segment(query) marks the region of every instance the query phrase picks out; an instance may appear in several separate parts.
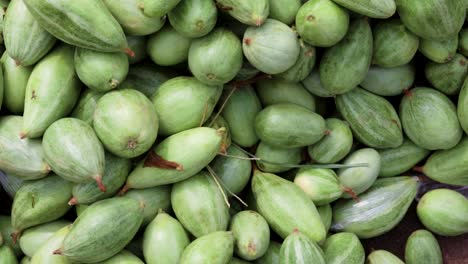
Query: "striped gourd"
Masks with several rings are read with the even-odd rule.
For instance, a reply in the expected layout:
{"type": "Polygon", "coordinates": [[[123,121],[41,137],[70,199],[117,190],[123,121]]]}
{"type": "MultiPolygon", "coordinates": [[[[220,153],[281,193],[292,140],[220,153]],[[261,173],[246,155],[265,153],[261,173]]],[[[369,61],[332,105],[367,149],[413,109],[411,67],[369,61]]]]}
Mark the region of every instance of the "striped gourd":
{"type": "Polygon", "coordinates": [[[13,0],[8,7],[4,20],[4,33],[3,31],[4,41],[7,52],[15,61],[17,65],[27,66],[35,64],[38,61],[53,47],[56,41],[56,38],[47,32],[36,20],[30,13],[22,0],[13,0]]]}
{"type": "Polygon", "coordinates": [[[23,0],[28,9],[39,24],[51,34],[57,38],[69,44],[98,51],[107,52],[112,52],[123,51],[131,55],[134,53],[129,48],[122,28],[106,7],[103,1],[89,0],[72,1],[64,0],[23,0]]]}

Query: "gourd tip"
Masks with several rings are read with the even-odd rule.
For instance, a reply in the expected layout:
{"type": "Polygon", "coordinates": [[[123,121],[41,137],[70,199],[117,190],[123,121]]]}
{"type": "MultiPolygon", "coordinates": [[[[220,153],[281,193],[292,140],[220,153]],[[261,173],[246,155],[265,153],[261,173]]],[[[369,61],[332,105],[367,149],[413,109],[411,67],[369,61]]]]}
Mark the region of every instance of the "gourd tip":
{"type": "Polygon", "coordinates": [[[117,195],[119,196],[123,196],[126,192],[127,193],[130,188],[131,187],[127,184],[126,183],[120,191],[119,191],[117,195]]]}
{"type": "Polygon", "coordinates": [[[21,66],[21,61],[17,59],[14,60],[16,66],[21,66]]]}
{"type": "Polygon", "coordinates": [[[20,132],[19,135],[20,139],[25,139],[27,137],[27,133],[25,132],[20,132]]]}
{"type": "Polygon", "coordinates": [[[314,50],[312,49],[308,50],[303,54],[307,57],[313,57],[314,55],[314,50]]]}
{"type": "Polygon", "coordinates": [[[343,192],[344,192],[351,196],[351,197],[355,202],[359,203],[360,201],[360,200],[357,194],[356,194],[352,188],[348,187],[342,187],[343,192]]]}
{"type": "Polygon", "coordinates": [[[255,254],[257,252],[257,248],[255,243],[251,241],[248,244],[248,252],[252,254],[255,254]]]}
{"type": "Polygon", "coordinates": [[[432,182],[433,184],[433,180],[432,180],[428,177],[424,175],[416,175],[418,176],[414,176],[417,182],[424,185],[425,184],[430,184],[432,182]]]}
{"type": "Polygon", "coordinates": [[[13,245],[16,245],[19,238],[21,234],[21,231],[16,230],[11,234],[12,240],[13,245]]]}
{"type": "Polygon", "coordinates": [[[106,192],[106,188],[102,181],[102,177],[103,176],[99,175],[95,177],[96,182],[98,186],[101,191],[102,192],[106,192]]]}
{"type": "Polygon", "coordinates": [[[124,49],[124,52],[129,56],[133,58],[134,56],[135,58],[135,54],[134,52],[131,48],[127,47],[124,49]]]}
{"type": "Polygon", "coordinates": [[[226,128],[224,127],[222,127],[216,130],[216,131],[218,135],[223,136],[226,132],[226,128]]]}
{"type": "Polygon", "coordinates": [[[54,250],[53,253],[55,255],[62,255],[62,249],[59,248],[59,249],[54,250]]]}
{"type": "Polygon", "coordinates": [[[420,173],[424,173],[424,167],[422,166],[415,166],[414,168],[413,166],[413,171],[420,173]]]}
{"type": "Polygon", "coordinates": [[[127,149],[131,150],[135,149],[138,145],[138,141],[133,139],[130,139],[127,143],[127,149]]]}
{"type": "Polygon", "coordinates": [[[68,202],[68,205],[72,206],[78,204],[78,201],[76,197],[72,197],[68,202]]]}
{"type": "Polygon", "coordinates": [[[258,19],[255,19],[255,25],[257,26],[261,26],[264,22],[264,20],[260,18],[256,18],[258,19]]]}
{"type": "Polygon", "coordinates": [[[115,79],[111,79],[109,82],[110,86],[113,90],[115,88],[119,85],[119,81],[115,79]]]}
{"type": "Polygon", "coordinates": [[[45,163],[44,162],[43,169],[44,167],[44,172],[47,173],[51,171],[51,168],[49,164],[45,163]]]}
{"type": "Polygon", "coordinates": [[[405,96],[412,96],[413,94],[410,90],[409,88],[405,89],[404,88],[403,92],[405,96]]]}
{"type": "Polygon", "coordinates": [[[146,206],[145,202],[142,200],[141,199],[139,205],[140,209],[144,209],[146,206]]]}
{"type": "Polygon", "coordinates": [[[220,153],[226,155],[227,153],[227,146],[225,142],[223,142],[220,148],[220,153]]]}
{"type": "Polygon", "coordinates": [[[259,173],[261,173],[261,172],[257,165],[257,162],[253,160],[252,163],[252,168],[253,174],[254,176],[259,173]]]}

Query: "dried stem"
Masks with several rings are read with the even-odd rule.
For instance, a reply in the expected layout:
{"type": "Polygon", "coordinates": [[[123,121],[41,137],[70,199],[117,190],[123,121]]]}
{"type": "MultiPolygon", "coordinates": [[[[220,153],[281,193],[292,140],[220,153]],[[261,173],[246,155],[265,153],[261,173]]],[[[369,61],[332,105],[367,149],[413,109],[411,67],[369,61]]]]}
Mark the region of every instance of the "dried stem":
{"type": "MultiPolygon", "coordinates": [[[[202,127],[205,121],[207,112],[208,112],[208,107],[209,105],[208,100],[205,104],[203,114],[199,124],[199,127],[202,127]]],[[[211,126],[213,124],[210,124],[210,128],[211,126]]]]}
{"type": "Polygon", "coordinates": [[[210,173],[215,178],[219,181],[225,190],[227,190],[231,196],[235,197],[237,200],[245,206],[248,207],[248,204],[241,199],[241,198],[231,191],[229,189],[216,174],[213,169],[209,166],[207,166],[207,168],[210,173]]]}
{"type": "Polygon", "coordinates": [[[220,152],[220,153],[217,154],[223,156],[225,156],[226,157],[238,159],[243,160],[262,160],[259,158],[248,158],[244,157],[236,156],[225,154],[220,152]]]}
{"type": "Polygon", "coordinates": [[[218,181],[216,176],[215,175],[214,171],[208,166],[207,167],[208,171],[213,178],[215,182],[218,187],[218,188],[221,192],[224,200],[229,209],[230,208],[230,204],[226,195],[223,189],[218,181]]]}
{"type": "Polygon", "coordinates": [[[342,186],[342,190],[351,196],[352,199],[357,202],[360,202],[360,200],[358,196],[354,191],[352,188],[348,187],[342,186]]]}
{"type": "Polygon", "coordinates": [[[236,89],[237,88],[232,88],[228,95],[217,112],[209,125],[209,127],[213,127],[212,126],[219,116],[223,110],[231,96],[232,96],[236,89]]]}
{"type": "Polygon", "coordinates": [[[219,116],[222,111],[233,94],[238,88],[241,88],[252,84],[255,83],[260,80],[268,79],[272,78],[272,76],[268,74],[260,73],[253,77],[253,78],[245,80],[236,80],[231,82],[226,85],[231,86],[232,86],[232,88],[228,95],[225,99],[221,106],[209,125],[209,127],[211,127],[219,116]]]}
{"type": "Polygon", "coordinates": [[[155,152],[156,151],[153,150],[149,151],[147,156],[144,162],[143,167],[155,167],[165,169],[174,169],[179,171],[183,171],[184,170],[183,165],[176,162],[166,160],[155,152]]]}

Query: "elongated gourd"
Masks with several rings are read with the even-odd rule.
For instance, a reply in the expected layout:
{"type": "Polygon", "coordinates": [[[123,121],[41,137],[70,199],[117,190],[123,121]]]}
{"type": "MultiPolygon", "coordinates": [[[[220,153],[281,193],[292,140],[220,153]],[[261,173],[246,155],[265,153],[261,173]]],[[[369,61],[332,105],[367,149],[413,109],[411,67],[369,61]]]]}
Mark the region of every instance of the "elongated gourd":
{"type": "Polygon", "coordinates": [[[168,214],[161,211],[147,227],[144,233],[143,242],[143,252],[145,260],[148,264],[170,264],[178,262],[185,248],[190,242],[188,235],[179,221],[168,214]]]}
{"type": "Polygon", "coordinates": [[[129,48],[122,28],[106,7],[103,1],[87,0],[76,1],[58,0],[42,1],[44,0],[23,0],[28,9],[39,24],[51,34],[62,41],[75,46],[105,52],[125,52],[131,55],[134,53],[129,48]]]}
{"type": "Polygon", "coordinates": [[[74,184],[73,191],[72,190],[73,196],[69,202],[70,205],[81,204],[90,204],[103,199],[108,198],[114,195],[125,182],[131,168],[131,162],[127,159],[114,156],[111,153],[105,152],[105,169],[103,177],[103,183],[106,188],[106,192],[102,192],[94,182],[82,183],[74,184]]]}
{"type": "Polygon", "coordinates": [[[24,122],[22,131],[20,137],[36,138],[42,136],[47,128],[54,122],[59,119],[68,115],[72,110],[79,96],[81,85],[75,72],[73,55],[74,51],[74,47],[67,45],[61,45],[56,48],[37,64],[34,68],[28,81],[25,95],[24,122]]]}
{"type": "Polygon", "coordinates": [[[250,147],[257,143],[258,137],[255,131],[254,127],[256,115],[262,110],[262,105],[253,87],[248,86],[241,89],[231,88],[225,89],[220,100],[222,102],[226,102],[222,114],[229,125],[232,136],[232,141],[242,147],[250,147]],[[231,92],[232,96],[228,97],[231,92]]]}
{"type": "Polygon", "coordinates": [[[390,230],[397,225],[404,216],[416,195],[418,187],[418,180],[414,177],[401,176],[381,179],[378,179],[370,189],[359,196],[360,201],[348,200],[342,200],[335,204],[333,208],[333,219],[332,229],[335,231],[342,231],[355,233],[360,238],[370,238],[378,236],[390,230]]]}
{"type": "Polygon", "coordinates": [[[260,214],[254,211],[241,211],[232,217],[230,228],[236,241],[235,244],[234,250],[236,254],[246,260],[254,260],[264,255],[268,248],[270,241],[270,230],[267,222],[260,214]]]}
{"type": "Polygon", "coordinates": [[[145,166],[145,161],[141,161],[130,174],[124,187],[124,190],[134,188],[148,188],[178,182],[195,175],[211,162],[220,150],[224,132],[224,127],[217,130],[205,127],[199,127],[181,132],[167,138],[153,149],[155,156],[174,163],[171,170],[157,165],[157,158],[154,166],[150,163],[145,166]]]}
{"type": "Polygon", "coordinates": [[[267,18],[269,14],[270,8],[270,0],[259,0],[255,1],[245,0],[216,0],[221,9],[227,10],[230,15],[239,21],[245,24],[253,26],[259,26],[263,24],[267,18]]]}
{"type": "Polygon", "coordinates": [[[388,264],[404,264],[404,262],[392,253],[388,251],[384,250],[377,250],[375,251],[374,251],[368,256],[367,261],[368,264],[379,264],[383,263],[388,264]]]}
{"type": "Polygon", "coordinates": [[[439,245],[437,240],[432,233],[423,229],[414,231],[407,240],[405,250],[405,260],[407,264],[442,264],[443,262],[442,253],[439,245]]]}
{"type": "Polygon", "coordinates": [[[372,32],[368,21],[361,18],[352,22],[349,27],[350,29],[339,43],[326,50],[321,60],[319,69],[320,73],[320,81],[326,89],[336,95],[345,93],[353,89],[364,80],[371,64],[373,48],[373,43],[372,32]],[[354,65],[350,67],[344,65],[354,65]]]}
{"type": "Polygon", "coordinates": [[[167,136],[189,129],[197,127],[204,123],[210,116],[222,93],[221,85],[214,86],[205,84],[193,77],[188,77],[180,76],[169,80],[165,82],[156,90],[151,99],[156,110],[159,120],[159,134],[167,136]]]}
{"type": "Polygon", "coordinates": [[[14,243],[24,229],[34,226],[52,221],[57,219],[64,215],[71,207],[66,203],[70,199],[72,186],[71,182],[69,182],[56,175],[51,175],[46,178],[34,181],[25,182],[16,194],[14,200],[12,208],[12,225],[16,231],[12,234],[14,243]]]}
{"type": "Polygon", "coordinates": [[[154,143],[158,134],[159,120],[155,108],[149,99],[141,92],[131,89],[122,89],[107,93],[98,100],[94,114],[93,127],[97,135],[107,150],[120,157],[127,158],[134,158],[141,155],[149,150],[154,143]]]}
{"type": "Polygon", "coordinates": [[[355,234],[347,232],[340,232],[332,235],[327,238],[323,247],[325,257],[327,264],[363,264],[365,260],[365,253],[364,248],[359,239],[355,234]]]}
{"type": "Polygon", "coordinates": [[[280,254],[280,263],[288,264],[303,263],[309,263],[326,264],[324,256],[322,249],[318,245],[318,244],[305,235],[301,233],[296,229],[289,236],[285,238],[281,247],[280,254]]]}
{"type": "Polygon", "coordinates": [[[184,181],[175,184],[172,190],[171,197],[172,207],[178,219],[186,229],[196,237],[200,237],[216,231],[224,231],[227,229],[229,220],[229,209],[224,200],[220,189],[213,178],[206,172],[202,171],[196,175],[184,181]]]}
{"type": "Polygon", "coordinates": [[[428,192],[421,198],[416,209],[418,217],[425,227],[437,234],[443,236],[457,236],[468,232],[468,199],[462,194],[450,189],[437,189],[428,192]]]}
{"type": "Polygon", "coordinates": [[[2,56],[0,61],[2,65],[3,72],[4,90],[4,96],[2,105],[8,110],[13,113],[17,114],[21,114],[24,110],[25,96],[27,84],[29,78],[33,69],[33,66],[18,66],[14,60],[9,56],[6,51],[2,56]]]}
{"type": "Polygon", "coordinates": [[[75,221],[70,231],[59,248],[54,251],[54,254],[59,254],[65,256],[72,262],[78,262],[93,263],[105,260],[113,256],[122,250],[132,239],[138,230],[143,220],[143,211],[144,205],[132,199],[125,197],[118,197],[104,200],[95,203],[86,209],[75,221]]]}
{"type": "Polygon", "coordinates": [[[113,17],[117,20],[122,27],[125,33],[129,35],[138,36],[142,36],[147,35],[153,33],[157,31],[163,27],[166,21],[166,17],[164,16],[152,17],[145,15],[143,10],[139,6],[140,0],[103,0],[103,1],[107,8],[111,13],[113,17]]]}
{"type": "Polygon", "coordinates": [[[228,262],[232,258],[233,254],[234,242],[234,238],[231,232],[218,231],[204,236],[197,239],[192,242],[184,251],[181,257],[179,264],[203,264],[207,263],[214,264],[223,264],[228,262]]]}
{"type": "Polygon", "coordinates": [[[325,120],[319,115],[304,107],[294,104],[286,103],[285,103],[268,106],[258,113],[255,119],[255,130],[259,138],[266,143],[276,147],[293,148],[304,147],[316,143],[325,135],[326,129],[325,120]]]}
{"type": "Polygon", "coordinates": [[[53,47],[56,41],[56,38],[47,32],[36,20],[31,14],[22,0],[13,0],[9,5],[4,19],[3,32],[5,46],[8,53],[15,61],[17,65],[27,66],[35,64],[38,61],[53,47]]]}
{"type": "Polygon", "coordinates": [[[396,5],[394,0],[356,0],[352,1],[344,0],[332,0],[342,6],[350,10],[355,12],[372,18],[376,18],[383,19],[391,17],[396,11],[396,5]]]}
{"type": "Polygon", "coordinates": [[[268,74],[278,74],[284,72],[294,65],[299,56],[300,50],[299,42],[294,31],[285,24],[279,21],[272,19],[267,19],[265,23],[259,27],[250,27],[245,31],[243,39],[243,51],[245,56],[251,64],[260,70],[268,74]]]}
{"type": "Polygon", "coordinates": [[[465,20],[466,11],[465,2],[456,0],[428,0],[424,1],[402,0],[395,0],[399,16],[407,28],[422,38],[437,40],[445,40],[455,36],[461,29],[465,20]]]}
{"type": "Polygon", "coordinates": [[[46,161],[40,139],[19,139],[18,134],[21,130],[23,122],[23,117],[19,116],[4,116],[0,118],[0,169],[9,174],[12,174],[21,179],[28,180],[40,179],[46,176],[50,172],[50,167],[46,161]]]}
{"type": "Polygon", "coordinates": [[[266,219],[272,229],[283,238],[285,238],[296,229],[297,229],[314,241],[318,242],[323,240],[326,235],[326,231],[315,206],[308,196],[295,184],[270,173],[263,173],[257,170],[255,170],[252,182],[252,189],[257,205],[258,212],[266,219]],[[291,218],[291,213],[296,216],[291,218]]]}
{"type": "Polygon", "coordinates": [[[81,183],[96,181],[101,191],[105,192],[105,187],[102,183],[102,178],[104,174],[105,164],[104,149],[91,126],[83,121],[73,118],[64,118],[57,121],[49,127],[44,135],[42,144],[46,159],[55,173],[64,178],[72,182],[81,183]]]}
{"type": "Polygon", "coordinates": [[[335,100],[337,109],[344,118],[349,124],[356,139],[370,147],[377,148],[394,148],[400,146],[403,141],[403,136],[400,119],[392,104],[384,98],[371,93],[358,87],[347,93],[337,96],[335,100]]]}
{"type": "Polygon", "coordinates": [[[407,136],[417,145],[428,150],[449,149],[457,145],[462,137],[463,131],[458,120],[455,106],[449,98],[442,93],[434,89],[422,87],[418,87],[407,91],[400,104],[400,115],[403,128],[407,136]]]}
{"type": "Polygon", "coordinates": [[[44,242],[50,239],[57,232],[64,227],[71,224],[71,222],[63,220],[58,220],[56,221],[47,223],[26,229],[21,236],[19,243],[21,249],[26,256],[33,257],[38,250],[43,246],[44,242]]]}
{"type": "Polygon", "coordinates": [[[77,74],[81,81],[90,89],[100,92],[106,92],[116,88],[120,83],[124,81],[128,73],[129,65],[127,55],[120,53],[101,52],[80,48],[76,48],[74,55],[74,63],[77,74]]]}

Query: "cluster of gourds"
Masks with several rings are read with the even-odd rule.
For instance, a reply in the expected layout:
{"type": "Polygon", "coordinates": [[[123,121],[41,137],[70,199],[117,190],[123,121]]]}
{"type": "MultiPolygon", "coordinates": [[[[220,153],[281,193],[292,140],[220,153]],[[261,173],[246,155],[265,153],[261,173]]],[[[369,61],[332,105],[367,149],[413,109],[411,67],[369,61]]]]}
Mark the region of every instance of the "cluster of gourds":
{"type": "Polygon", "coordinates": [[[382,235],[398,225],[417,196],[419,187],[429,180],[451,186],[423,193],[416,208],[418,217],[427,230],[417,230],[407,239],[405,261],[409,264],[440,264],[443,256],[435,236],[457,236],[468,232],[468,199],[459,192],[468,184],[468,30],[464,26],[468,4],[465,0],[53,0],[0,0],[3,40],[0,74],[0,159],[0,183],[13,200],[11,207],[0,210],[0,264],[26,263],[37,264],[98,263],[228,264],[365,263],[403,263],[400,258],[384,249],[366,253],[360,240],[382,235]]]}

